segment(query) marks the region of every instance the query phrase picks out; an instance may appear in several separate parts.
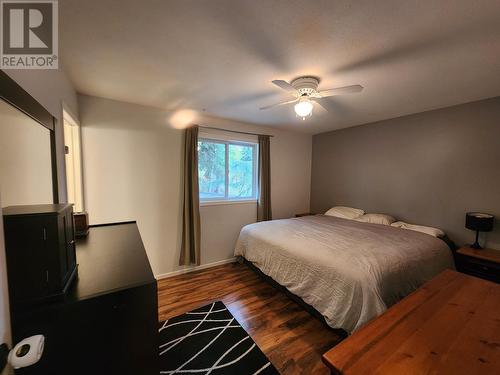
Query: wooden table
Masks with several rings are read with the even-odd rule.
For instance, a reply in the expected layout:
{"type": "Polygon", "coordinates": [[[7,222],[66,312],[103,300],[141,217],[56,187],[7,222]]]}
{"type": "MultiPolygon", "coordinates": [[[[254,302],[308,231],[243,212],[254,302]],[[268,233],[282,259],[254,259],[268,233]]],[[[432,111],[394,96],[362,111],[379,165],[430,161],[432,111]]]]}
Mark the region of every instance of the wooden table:
{"type": "Polygon", "coordinates": [[[354,333],[348,338],[323,355],[323,361],[331,369],[333,374],[408,374],[500,374],[500,285],[484,280],[450,270],[446,270],[392,307],[383,314],[354,333]]]}

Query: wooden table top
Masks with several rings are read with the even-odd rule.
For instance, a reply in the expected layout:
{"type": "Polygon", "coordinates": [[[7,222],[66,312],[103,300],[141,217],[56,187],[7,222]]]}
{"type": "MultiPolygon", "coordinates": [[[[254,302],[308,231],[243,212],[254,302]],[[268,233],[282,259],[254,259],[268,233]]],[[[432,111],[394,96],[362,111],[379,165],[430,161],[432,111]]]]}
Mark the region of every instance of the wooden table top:
{"type": "Polygon", "coordinates": [[[450,270],[446,270],[392,307],[379,317],[370,322],[339,344],[323,355],[323,360],[334,374],[495,374],[500,374],[500,285],[450,270]]]}
{"type": "Polygon", "coordinates": [[[457,253],[464,255],[473,257],[486,260],[491,262],[500,263],[500,250],[488,249],[489,248],[480,249],[476,249],[469,247],[463,247],[459,249],[458,248],[457,253]]]}

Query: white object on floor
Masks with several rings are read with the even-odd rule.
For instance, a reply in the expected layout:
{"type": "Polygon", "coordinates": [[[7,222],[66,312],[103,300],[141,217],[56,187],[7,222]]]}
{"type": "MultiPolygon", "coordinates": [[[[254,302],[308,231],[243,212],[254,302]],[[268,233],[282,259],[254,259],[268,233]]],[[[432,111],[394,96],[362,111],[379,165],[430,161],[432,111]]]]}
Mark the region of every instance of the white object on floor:
{"type": "Polygon", "coordinates": [[[44,335],[34,335],[23,340],[16,345],[9,353],[8,357],[8,361],[14,369],[25,367],[32,365],[38,362],[43,354],[44,344],[44,335]]]}

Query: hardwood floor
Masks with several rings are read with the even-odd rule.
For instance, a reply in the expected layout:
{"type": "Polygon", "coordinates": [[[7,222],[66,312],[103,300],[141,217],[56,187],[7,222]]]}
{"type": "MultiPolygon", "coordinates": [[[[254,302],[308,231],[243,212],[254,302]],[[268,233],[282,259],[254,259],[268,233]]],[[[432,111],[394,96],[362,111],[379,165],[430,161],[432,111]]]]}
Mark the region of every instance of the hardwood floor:
{"type": "Polygon", "coordinates": [[[223,301],[233,315],[267,356],[281,374],[327,374],[331,373],[321,361],[321,355],[341,341],[341,336],[327,327],[280,291],[264,281],[245,265],[237,262],[158,281],[159,309],[159,320],[164,320],[218,300],[223,301]]]}

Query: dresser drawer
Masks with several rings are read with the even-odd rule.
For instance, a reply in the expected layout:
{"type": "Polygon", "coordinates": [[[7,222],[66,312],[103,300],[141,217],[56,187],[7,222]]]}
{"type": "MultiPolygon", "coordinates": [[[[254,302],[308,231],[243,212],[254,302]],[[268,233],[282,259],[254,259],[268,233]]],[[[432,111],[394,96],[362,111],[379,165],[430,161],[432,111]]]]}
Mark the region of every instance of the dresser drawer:
{"type": "Polygon", "coordinates": [[[462,272],[465,273],[482,278],[499,283],[500,283],[500,266],[499,264],[471,257],[463,256],[459,255],[457,258],[457,269],[462,272]]]}

